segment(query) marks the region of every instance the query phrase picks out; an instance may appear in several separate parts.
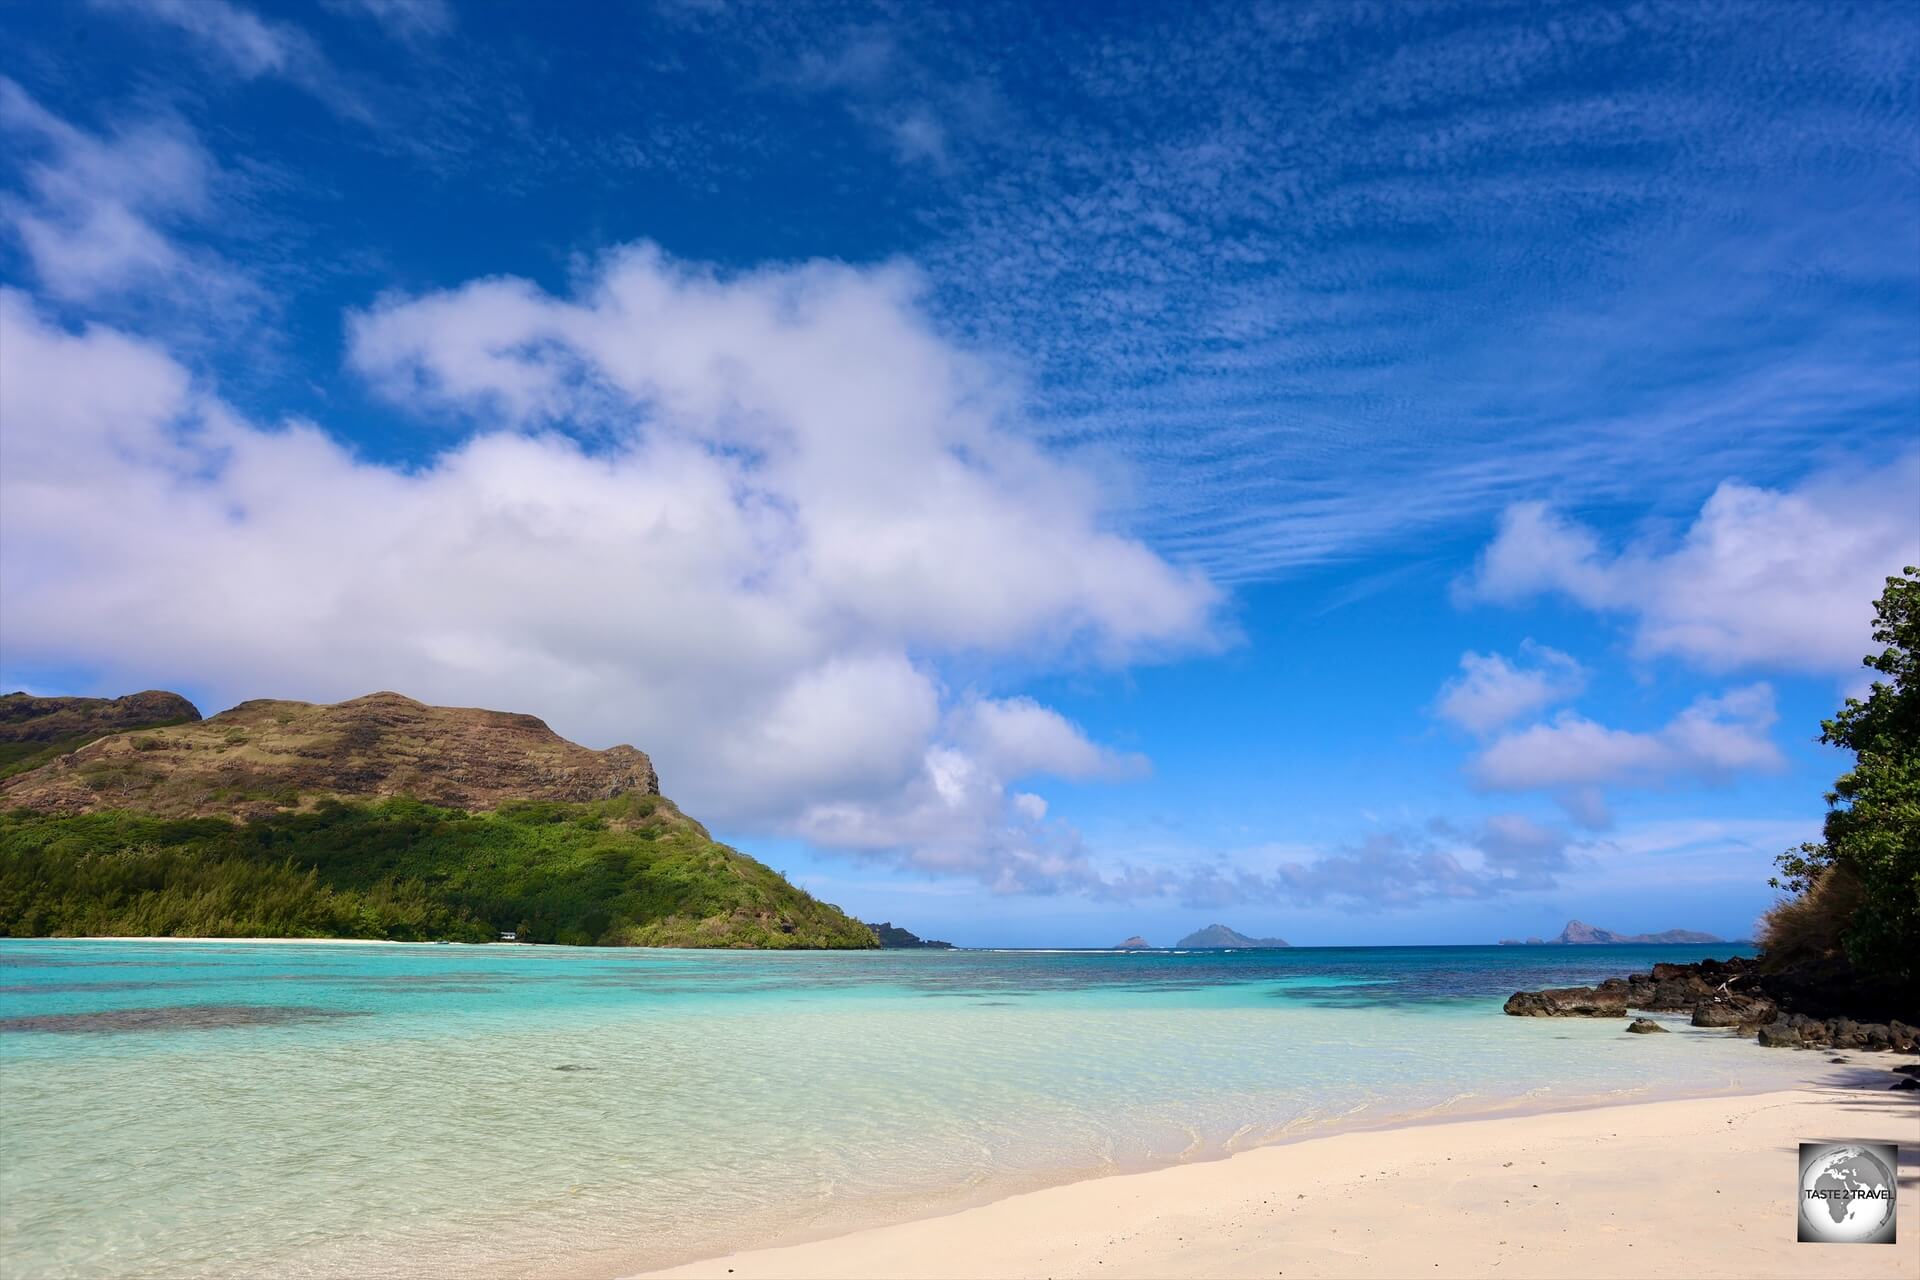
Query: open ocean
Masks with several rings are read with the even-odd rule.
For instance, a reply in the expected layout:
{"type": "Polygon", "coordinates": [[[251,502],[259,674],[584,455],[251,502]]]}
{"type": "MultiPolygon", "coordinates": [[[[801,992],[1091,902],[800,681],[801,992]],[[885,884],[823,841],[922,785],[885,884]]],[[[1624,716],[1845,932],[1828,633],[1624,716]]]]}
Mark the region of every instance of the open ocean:
{"type": "Polygon", "coordinates": [[[1321,948],[1223,953],[999,952],[763,953],[456,946],[0,941],[0,1253],[6,1276],[416,1275],[446,1270],[626,1272],[736,1247],[921,1215],[1033,1186],[1210,1156],[1339,1127],[1667,1095],[1764,1090],[1805,1076],[1806,1059],[1667,1020],[1678,1035],[1627,1036],[1622,1020],[1508,1019],[1499,1008],[1512,990],[1588,982],[1667,961],[1750,953],[1725,946],[1321,948]]]}

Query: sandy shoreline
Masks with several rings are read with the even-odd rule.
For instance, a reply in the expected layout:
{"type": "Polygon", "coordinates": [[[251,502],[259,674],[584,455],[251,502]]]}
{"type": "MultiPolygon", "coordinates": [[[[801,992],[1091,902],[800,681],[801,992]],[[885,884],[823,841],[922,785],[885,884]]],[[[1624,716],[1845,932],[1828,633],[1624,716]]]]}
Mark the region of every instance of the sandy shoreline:
{"type": "Polygon", "coordinates": [[[1920,1277],[1920,1094],[1890,1091],[1890,1055],[1854,1055],[1844,1084],[1817,1084],[1757,1095],[1630,1103],[1598,1108],[1343,1133],[1239,1153],[1230,1158],[1056,1186],[954,1213],[800,1244],[741,1252],[652,1273],[659,1277],[810,1278],[1081,1277],[1470,1277],[1490,1275],[1574,1277],[1920,1277]],[[1898,1245],[1857,1247],[1795,1243],[1797,1143],[1841,1138],[1901,1144],[1898,1245]]]}

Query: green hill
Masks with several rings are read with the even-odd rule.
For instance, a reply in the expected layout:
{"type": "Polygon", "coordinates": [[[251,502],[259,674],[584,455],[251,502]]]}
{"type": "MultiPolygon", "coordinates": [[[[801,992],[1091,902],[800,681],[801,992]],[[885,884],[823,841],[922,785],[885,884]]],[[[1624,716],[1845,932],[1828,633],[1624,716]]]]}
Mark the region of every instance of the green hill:
{"type": "Polygon", "coordinates": [[[535,718],[469,709],[434,708],[389,693],[333,705],[255,701],[208,720],[108,736],[0,784],[0,934],[15,936],[103,935],[337,937],[482,941],[512,930],[524,941],[580,944],[734,947],[874,947],[872,931],[711,836],[661,795],[648,758],[627,746],[598,753],[565,741],[535,718]]]}

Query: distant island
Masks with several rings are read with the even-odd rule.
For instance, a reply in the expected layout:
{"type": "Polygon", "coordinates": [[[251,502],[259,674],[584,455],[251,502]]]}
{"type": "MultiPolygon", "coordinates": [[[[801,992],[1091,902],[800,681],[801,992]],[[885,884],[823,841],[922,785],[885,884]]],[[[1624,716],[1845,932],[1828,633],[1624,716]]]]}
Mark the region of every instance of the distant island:
{"type": "Polygon", "coordinates": [[[873,932],[881,947],[889,949],[954,949],[954,945],[946,941],[921,938],[906,929],[895,926],[890,921],[876,923],[868,922],[867,927],[873,932]]]}
{"type": "Polygon", "coordinates": [[[1632,944],[1716,944],[1727,940],[1709,933],[1682,929],[1673,929],[1651,934],[1623,934],[1571,919],[1556,938],[1550,939],[1531,937],[1524,939],[1501,939],[1499,945],[1632,944]]]}
{"type": "Polygon", "coordinates": [[[1287,948],[1292,945],[1284,939],[1276,937],[1258,938],[1245,935],[1225,925],[1216,923],[1195,931],[1174,944],[1177,949],[1237,949],[1287,948]]]}
{"type": "Polygon", "coordinates": [[[593,750],[565,740],[534,716],[471,708],[436,707],[387,691],[331,705],[256,699],[206,719],[178,694],[150,691],[120,699],[36,697],[20,692],[0,697],[0,936],[136,935],[349,938],[737,948],[875,948],[875,931],[723,843],[662,795],[651,760],[630,745],[593,750]]]}
{"type": "MultiPolygon", "coordinates": [[[[1292,944],[1278,937],[1256,938],[1243,934],[1228,926],[1215,923],[1193,932],[1173,944],[1172,949],[1195,950],[1256,949],[1287,948],[1292,944]]],[[[1136,935],[1112,946],[1114,950],[1161,950],[1141,936],[1136,935]]]]}

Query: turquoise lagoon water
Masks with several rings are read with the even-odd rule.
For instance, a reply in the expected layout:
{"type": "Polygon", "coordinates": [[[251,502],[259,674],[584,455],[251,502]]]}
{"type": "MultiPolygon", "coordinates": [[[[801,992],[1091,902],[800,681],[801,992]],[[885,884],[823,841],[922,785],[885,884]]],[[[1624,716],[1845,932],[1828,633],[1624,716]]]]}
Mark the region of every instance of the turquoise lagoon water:
{"type": "Polygon", "coordinates": [[[1628,1037],[1618,1021],[1507,1019],[1499,1004],[1514,989],[1586,981],[1729,947],[1378,948],[1219,953],[733,953],[512,947],[0,941],[0,1268],[7,1276],[416,1275],[439,1272],[617,1274],[735,1247],[916,1215],[1049,1182],[1210,1156],[1344,1126],[1684,1093],[1761,1090],[1797,1077],[1807,1064],[1713,1032],[1628,1037]]]}

